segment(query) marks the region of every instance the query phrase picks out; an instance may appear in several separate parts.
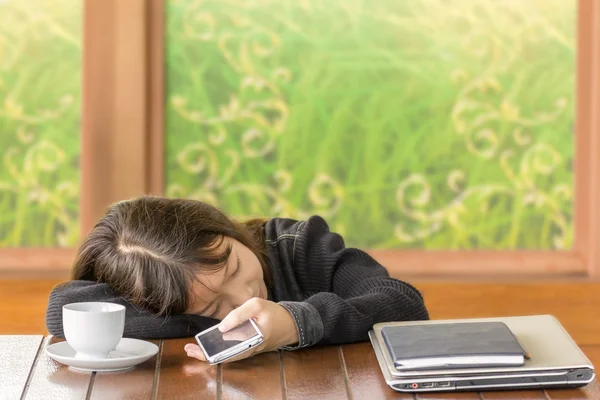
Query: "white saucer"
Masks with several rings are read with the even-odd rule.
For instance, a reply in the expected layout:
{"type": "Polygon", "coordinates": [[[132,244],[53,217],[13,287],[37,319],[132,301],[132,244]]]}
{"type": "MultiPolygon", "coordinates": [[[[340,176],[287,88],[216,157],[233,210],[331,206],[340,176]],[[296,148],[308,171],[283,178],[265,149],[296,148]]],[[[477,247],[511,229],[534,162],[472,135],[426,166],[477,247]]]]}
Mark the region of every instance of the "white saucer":
{"type": "Polygon", "coordinates": [[[76,369],[88,372],[111,372],[127,370],[149,359],[158,353],[158,346],[150,342],[136,339],[126,338],[122,338],[114,351],[109,354],[109,358],[103,359],[81,359],[75,358],[75,352],[66,341],[61,342],[50,345],[46,348],[46,354],[53,359],[64,364],[76,369]]]}

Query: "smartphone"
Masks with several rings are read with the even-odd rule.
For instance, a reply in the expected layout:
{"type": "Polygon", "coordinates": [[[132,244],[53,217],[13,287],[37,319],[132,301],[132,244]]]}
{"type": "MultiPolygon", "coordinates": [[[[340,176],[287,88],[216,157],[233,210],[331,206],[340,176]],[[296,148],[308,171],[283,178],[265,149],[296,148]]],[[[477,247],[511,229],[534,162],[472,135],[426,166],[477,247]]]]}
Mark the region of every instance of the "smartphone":
{"type": "Polygon", "coordinates": [[[254,321],[250,319],[243,323],[228,332],[222,333],[218,328],[218,324],[197,334],[195,338],[203,352],[207,361],[211,364],[217,364],[236,356],[257,346],[265,340],[258,327],[254,321]]]}

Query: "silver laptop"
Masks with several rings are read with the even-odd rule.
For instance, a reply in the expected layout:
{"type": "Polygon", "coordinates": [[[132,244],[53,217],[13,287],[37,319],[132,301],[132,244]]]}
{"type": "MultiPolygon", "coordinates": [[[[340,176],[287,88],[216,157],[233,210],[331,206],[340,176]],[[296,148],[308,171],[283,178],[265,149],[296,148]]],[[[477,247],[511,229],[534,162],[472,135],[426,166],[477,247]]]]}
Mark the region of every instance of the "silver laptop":
{"type": "Polygon", "coordinates": [[[369,334],[379,365],[387,383],[393,390],[405,392],[417,392],[520,389],[528,388],[578,387],[583,386],[593,381],[595,377],[593,365],[572,339],[556,318],[550,315],[465,319],[400,322],[391,322],[375,324],[369,334]],[[397,371],[381,334],[381,329],[385,326],[398,326],[483,321],[502,321],[509,327],[529,356],[524,365],[512,367],[471,368],[418,371],[397,371]]]}

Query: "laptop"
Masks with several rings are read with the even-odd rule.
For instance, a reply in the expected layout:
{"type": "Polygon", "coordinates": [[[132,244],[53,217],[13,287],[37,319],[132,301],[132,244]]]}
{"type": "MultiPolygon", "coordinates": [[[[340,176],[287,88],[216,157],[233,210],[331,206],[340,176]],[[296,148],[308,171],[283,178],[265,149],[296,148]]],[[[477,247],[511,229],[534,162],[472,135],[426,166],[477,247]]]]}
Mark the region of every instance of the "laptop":
{"type": "Polygon", "coordinates": [[[420,321],[379,323],[374,325],[369,336],[386,383],[394,390],[404,392],[469,391],[537,388],[580,387],[592,382],[595,377],[594,367],[555,317],[547,315],[507,317],[420,321]],[[396,368],[384,341],[381,331],[383,327],[468,322],[482,322],[485,321],[502,321],[514,334],[529,357],[522,366],[438,369],[403,371],[396,368]]]}

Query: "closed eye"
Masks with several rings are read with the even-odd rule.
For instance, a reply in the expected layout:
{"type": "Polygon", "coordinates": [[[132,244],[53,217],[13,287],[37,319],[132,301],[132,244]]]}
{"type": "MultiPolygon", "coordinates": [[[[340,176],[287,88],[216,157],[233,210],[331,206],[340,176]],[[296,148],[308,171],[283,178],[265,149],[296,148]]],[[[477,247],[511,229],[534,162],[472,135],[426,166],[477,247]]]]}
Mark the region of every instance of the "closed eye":
{"type": "Polygon", "coordinates": [[[238,256],[237,259],[237,265],[236,269],[230,277],[230,278],[234,277],[240,272],[241,268],[241,262],[238,256]]]}

